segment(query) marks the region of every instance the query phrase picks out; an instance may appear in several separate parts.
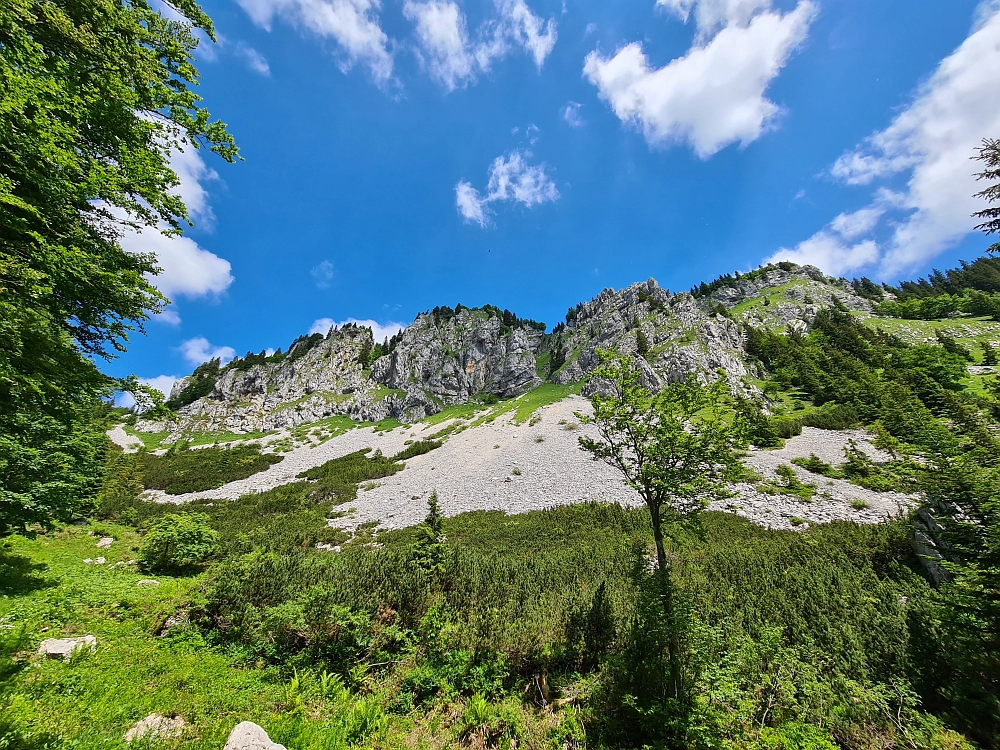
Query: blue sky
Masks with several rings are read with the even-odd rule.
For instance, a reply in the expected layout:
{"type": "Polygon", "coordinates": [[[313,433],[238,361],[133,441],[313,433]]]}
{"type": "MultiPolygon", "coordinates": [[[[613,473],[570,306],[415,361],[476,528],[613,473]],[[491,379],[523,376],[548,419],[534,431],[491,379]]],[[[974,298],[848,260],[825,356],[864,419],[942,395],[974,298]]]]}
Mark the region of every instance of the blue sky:
{"type": "Polygon", "coordinates": [[[228,123],[246,161],[233,165],[192,149],[175,155],[174,164],[195,223],[182,239],[165,239],[150,231],[125,238],[126,247],[157,251],[164,272],[156,281],[175,303],[107,369],[118,376],[134,372],[162,387],[208,357],[286,346],[298,334],[350,319],[376,322],[379,336],[436,304],[494,304],[554,326],[576,302],[651,276],[673,291],[777,257],[814,263],[831,273],[894,280],[978,256],[989,242],[973,231],[973,149],[983,137],[1000,137],[1000,3],[959,0],[658,0],[604,2],[544,0],[208,0],[221,43],[200,48],[201,92],[212,114],[228,123]]]}

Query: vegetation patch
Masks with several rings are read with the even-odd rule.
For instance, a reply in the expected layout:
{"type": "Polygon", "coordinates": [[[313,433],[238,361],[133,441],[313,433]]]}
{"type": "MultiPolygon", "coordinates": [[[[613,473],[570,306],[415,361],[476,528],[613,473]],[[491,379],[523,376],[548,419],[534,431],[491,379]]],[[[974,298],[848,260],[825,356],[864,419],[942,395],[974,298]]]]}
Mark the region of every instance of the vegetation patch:
{"type": "Polygon", "coordinates": [[[217,488],[232,481],[243,479],[266,469],[273,464],[281,461],[283,457],[272,454],[262,454],[259,445],[253,444],[242,445],[230,448],[214,447],[194,449],[183,443],[175,443],[164,455],[158,455],[142,452],[136,455],[145,488],[162,490],[169,494],[182,494],[217,488]]]}

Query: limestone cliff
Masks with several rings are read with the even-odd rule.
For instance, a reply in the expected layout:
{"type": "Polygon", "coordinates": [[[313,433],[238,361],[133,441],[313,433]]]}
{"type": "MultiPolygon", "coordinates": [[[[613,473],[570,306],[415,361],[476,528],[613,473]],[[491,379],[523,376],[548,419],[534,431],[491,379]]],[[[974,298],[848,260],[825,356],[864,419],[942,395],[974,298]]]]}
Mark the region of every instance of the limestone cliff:
{"type": "Polygon", "coordinates": [[[343,414],[357,421],[379,421],[388,417],[413,422],[447,407],[491,395],[501,399],[517,396],[547,381],[563,384],[584,380],[599,363],[598,349],[610,349],[634,355],[644,371],[646,384],[654,390],[693,374],[703,379],[714,379],[720,371],[735,391],[753,391],[744,349],[743,324],[805,331],[821,307],[838,305],[868,313],[872,306],[845,281],[827,277],[814,267],[783,263],[740,275],[726,276],[687,292],[672,294],[650,279],[618,291],[609,289],[569,310],[565,322],[546,335],[543,325],[495,308],[439,307],[421,315],[392,342],[389,351],[368,364],[374,347],[371,330],[352,325],[297,339],[286,355],[249,355],[222,367],[212,362],[175,384],[172,401],[179,404],[176,423],[146,427],[171,429],[173,439],[191,432],[243,433],[292,427],[343,414]]]}

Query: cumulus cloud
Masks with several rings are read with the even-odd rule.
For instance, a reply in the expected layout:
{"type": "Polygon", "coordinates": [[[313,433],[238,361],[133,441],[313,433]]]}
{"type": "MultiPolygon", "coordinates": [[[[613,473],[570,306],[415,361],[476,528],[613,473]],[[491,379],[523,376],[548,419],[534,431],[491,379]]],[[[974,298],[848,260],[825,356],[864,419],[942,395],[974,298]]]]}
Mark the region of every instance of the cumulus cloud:
{"type": "Polygon", "coordinates": [[[808,0],[803,0],[790,12],[783,14],[764,2],[698,3],[673,0],[666,4],[681,15],[695,7],[699,20],[699,38],[686,54],[659,68],[651,67],[640,43],[629,43],[609,58],[594,50],[585,58],[584,73],[622,121],[639,127],[651,146],[688,143],[701,158],[707,158],[734,141],[746,145],[759,137],[772,124],[781,109],[765,96],[766,89],[805,39],[817,7],[808,0]],[[722,29],[706,40],[708,30],[724,24],[722,29]],[[706,8],[706,22],[702,33],[701,9],[706,8]],[[723,7],[726,13],[715,13],[716,6],[723,7]]]}
{"type": "Polygon", "coordinates": [[[456,205],[459,212],[467,221],[473,221],[484,227],[487,222],[487,217],[484,199],[476,189],[468,182],[460,181],[456,186],[456,205]]]}
{"type": "Polygon", "coordinates": [[[875,227],[882,213],[879,207],[861,209],[852,213],[839,215],[823,229],[791,249],[783,248],[768,258],[767,262],[786,260],[803,265],[814,265],[829,274],[836,275],[871,264],[878,260],[879,252],[877,244],[871,238],[854,242],[875,227]]]}
{"type": "Polygon", "coordinates": [[[995,95],[996,70],[1000,69],[1000,3],[994,2],[981,5],[971,32],[958,48],[938,65],[932,76],[917,90],[908,106],[901,110],[888,127],[871,135],[857,148],[842,155],[831,168],[831,175],[849,185],[868,186],[903,178],[906,186],[900,191],[884,184],[876,186],[871,204],[861,210],[837,216],[828,226],[792,249],[780,249],[769,260],[785,259],[818,265],[829,273],[840,274],[868,267],[874,275],[887,279],[911,271],[955,244],[975,229],[971,214],[983,205],[973,196],[980,188],[972,174],[974,168],[970,160],[984,135],[1000,132],[1000,102],[995,95]],[[872,236],[884,215],[889,235],[878,243],[872,236]]]}
{"type": "Polygon", "coordinates": [[[752,18],[761,11],[771,9],[771,0],[657,0],[657,5],[665,8],[685,22],[689,20],[693,12],[698,32],[698,39],[704,39],[719,29],[730,25],[747,26],[752,18]]]}
{"type": "Polygon", "coordinates": [[[580,109],[582,105],[578,102],[570,101],[562,108],[561,113],[563,118],[571,127],[576,128],[580,127],[584,124],[579,113],[580,109]]]}
{"type": "Polygon", "coordinates": [[[513,201],[529,207],[558,200],[560,196],[555,184],[547,174],[544,165],[529,165],[526,160],[532,154],[516,150],[506,156],[496,157],[489,170],[489,179],[485,195],[481,193],[468,182],[461,181],[456,186],[456,207],[465,220],[486,226],[489,215],[488,204],[499,201],[513,201]]]}
{"type": "Polygon", "coordinates": [[[333,263],[328,260],[324,260],[310,270],[310,275],[313,277],[318,288],[328,288],[335,277],[335,268],[333,263]]]}
{"type": "Polygon", "coordinates": [[[336,322],[331,318],[321,318],[314,321],[309,331],[310,334],[320,333],[326,335],[334,325],[340,327],[348,323],[354,324],[361,327],[367,327],[372,330],[374,342],[379,343],[391,337],[407,326],[396,322],[389,322],[382,324],[370,319],[361,320],[353,318],[349,318],[343,321],[336,322]]]}
{"type": "Polygon", "coordinates": [[[488,72],[493,62],[508,56],[515,47],[519,47],[530,55],[538,68],[542,67],[545,59],[554,47],[557,37],[555,20],[544,21],[533,13],[523,0],[496,0],[496,17],[484,23],[478,31],[475,42],[470,38],[465,15],[455,0],[405,0],[403,11],[405,17],[414,23],[419,52],[429,74],[448,91],[473,83],[481,73],[488,72]]]}
{"type": "MultiPolygon", "coordinates": [[[[164,225],[137,229],[121,223],[118,228],[120,245],[130,253],[153,253],[162,272],[150,278],[159,290],[171,298],[178,296],[199,297],[224,292],[233,281],[230,262],[201,247],[190,237],[175,234],[163,235],[164,225]]],[[[214,219],[208,199],[208,192],[204,183],[217,179],[218,175],[206,165],[197,149],[190,145],[183,148],[173,148],[168,162],[180,180],[174,191],[184,202],[192,219],[210,227],[214,219]]],[[[181,322],[177,312],[168,308],[158,318],[167,323],[175,324],[181,322]]],[[[111,214],[124,223],[128,216],[118,209],[111,209],[111,214]]]]}
{"type": "Polygon", "coordinates": [[[880,206],[873,206],[850,213],[843,213],[839,215],[830,223],[830,227],[845,239],[852,240],[871,232],[878,223],[885,209],[880,206]]]}
{"type": "Polygon", "coordinates": [[[415,2],[408,0],[403,7],[404,16],[415,24],[415,32],[428,71],[432,78],[450,91],[472,80],[477,73],[477,62],[468,38],[465,16],[456,3],[449,0],[432,0],[428,2],[415,2]]]}
{"type": "Polygon", "coordinates": [[[153,319],[157,322],[173,326],[179,326],[182,320],[173,305],[171,305],[164,308],[163,311],[156,315],[153,319]]]}
{"type": "MultiPolygon", "coordinates": [[[[141,230],[125,229],[120,240],[121,246],[130,252],[155,254],[161,273],[150,278],[158,289],[171,299],[178,296],[199,297],[224,292],[233,281],[230,262],[201,247],[193,239],[183,236],[166,236],[153,227],[141,230]]],[[[176,312],[169,309],[161,316],[167,323],[180,322],[176,312]]]]}
{"type": "Polygon", "coordinates": [[[357,63],[366,64],[376,81],[385,82],[392,78],[393,60],[389,47],[389,38],[381,28],[378,13],[380,0],[237,0],[255,24],[269,31],[276,17],[292,25],[336,42],[342,54],[342,69],[346,71],[357,63]]]}
{"type": "Polygon", "coordinates": [[[917,91],[911,103],[899,113],[888,127],[872,135],[858,148],[841,156],[832,167],[832,175],[848,184],[866,185],[905,174],[906,188],[897,194],[897,205],[906,213],[883,248],[879,271],[884,275],[893,275],[913,268],[951,247],[973,230],[975,222],[969,215],[982,207],[981,200],[972,197],[980,188],[974,180],[970,159],[982,138],[1000,132],[1000,99],[996,95],[996,71],[1000,69],[1000,9],[996,3],[985,4],[971,33],[954,52],[943,60],[929,79],[917,91]]]}
{"type": "Polygon", "coordinates": [[[214,346],[204,337],[197,337],[182,342],[178,350],[189,364],[196,366],[217,358],[224,364],[236,357],[236,351],[231,346],[214,346]]]}

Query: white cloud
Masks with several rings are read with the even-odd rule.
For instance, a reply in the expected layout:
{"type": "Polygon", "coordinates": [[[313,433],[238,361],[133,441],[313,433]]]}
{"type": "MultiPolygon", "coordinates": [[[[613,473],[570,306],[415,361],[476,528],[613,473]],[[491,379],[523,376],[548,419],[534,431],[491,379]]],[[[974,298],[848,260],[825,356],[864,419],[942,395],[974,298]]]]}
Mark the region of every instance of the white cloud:
{"type": "MultiPolygon", "coordinates": [[[[688,142],[702,159],[737,141],[745,145],[759,137],[773,122],[780,110],[776,104],[765,97],[766,89],[804,40],[816,11],[815,5],[808,0],[801,0],[794,10],[785,14],[769,10],[757,13],[745,23],[739,23],[741,16],[726,20],[727,25],[704,44],[698,42],[685,54],[661,68],[651,68],[639,42],[628,44],[608,59],[595,50],[585,60],[584,73],[622,121],[640,126],[649,145],[688,142]]],[[[758,9],[767,6],[751,3],[747,7],[758,9]]]]}
{"type": "Polygon", "coordinates": [[[325,336],[335,324],[335,321],[331,318],[321,318],[316,320],[315,320],[309,330],[309,335],[320,333],[325,336]]]}
{"type": "Polygon", "coordinates": [[[516,45],[531,56],[539,70],[555,45],[557,37],[555,20],[544,21],[530,10],[523,0],[496,0],[497,17],[483,24],[478,31],[476,41],[470,39],[465,15],[454,0],[406,0],[403,10],[404,16],[415,24],[415,33],[420,50],[420,56],[432,78],[449,91],[475,82],[479,74],[489,71],[493,62],[507,56],[516,45]]]}
{"type": "MultiPolygon", "coordinates": [[[[159,290],[169,297],[181,296],[196,297],[222,293],[233,281],[230,262],[201,247],[191,237],[163,234],[164,225],[137,229],[119,224],[119,243],[128,252],[154,254],[161,273],[150,278],[159,290]]],[[[218,179],[218,175],[205,164],[198,149],[188,144],[184,149],[173,148],[168,159],[180,182],[173,190],[184,202],[191,218],[209,226],[214,219],[204,183],[218,179]]],[[[168,323],[178,323],[180,319],[176,311],[168,309],[158,317],[168,323]]],[[[126,216],[121,210],[111,209],[111,214],[123,222],[126,216]]]]}
{"type": "Polygon", "coordinates": [[[269,31],[275,17],[312,32],[321,37],[334,40],[339,46],[344,56],[342,66],[345,71],[358,62],[367,65],[376,80],[384,83],[391,78],[393,67],[393,59],[389,47],[389,39],[382,29],[377,12],[381,6],[379,0],[236,0],[257,25],[269,31]]]}
{"type": "Polygon", "coordinates": [[[179,378],[171,375],[161,375],[151,378],[139,378],[140,382],[161,392],[165,397],[169,397],[174,382],[179,378]]]}
{"type": "Polygon", "coordinates": [[[329,288],[335,276],[335,268],[333,263],[328,260],[324,260],[311,269],[310,274],[314,279],[318,288],[329,288]]]}
{"type": "Polygon", "coordinates": [[[771,9],[771,0],[657,0],[657,5],[664,7],[687,23],[693,9],[695,17],[699,39],[704,39],[719,29],[728,26],[747,26],[753,17],[761,11],[771,9]]]}
{"type": "Polygon", "coordinates": [[[163,309],[163,311],[154,317],[154,320],[167,325],[176,326],[180,325],[181,319],[175,308],[171,305],[163,309]]]}
{"type": "Polygon", "coordinates": [[[455,187],[456,199],[456,205],[459,212],[467,221],[473,221],[482,226],[486,226],[487,220],[485,201],[477,189],[467,182],[461,181],[455,187]]]}
{"type": "MultiPolygon", "coordinates": [[[[183,236],[166,236],[155,228],[148,228],[141,231],[125,229],[120,240],[121,246],[130,252],[155,254],[157,265],[162,269],[161,273],[150,278],[158,289],[170,298],[178,296],[199,297],[224,292],[233,281],[230,262],[201,247],[193,239],[183,236]]],[[[165,317],[165,322],[173,322],[169,309],[165,317]]]]}
{"type": "MultiPolygon", "coordinates": [[[[172,387],[174,383],[178,378],[171,375],[162,375],[151,378],[138,378],[139,382],[150,387],[155,389],[164,395],[165,398],[169,396],[172,387]]],[[[134,396],[130,393],[119,393],[115,400],[115,405],[121,407],[130,409],[134,407],[136,403],[134,396]]]]}
{"type": "Polygon", "coordinates": [[[473,221],[484,227],[488,222],[488,204],[497,201],[513,201],[529,207],[558,200],[560,196],[555,184],[547,174],[544,165],[529,165],[526,161],[530,153],[515,150],[507,156],[496,157],[489,170],[489,179],[485,196],[464,180],[456,185],[456,207],[466,221],[473,221]]]}
{"type": "Polygon", "coordinates": [[[838,276],[848,271],[872,264],[878,260],[879,252],[877,244],[871,239],[853,242],[857,237],[873,228],[880,214],[869,214],[874,209],[863,209],[853,214],[841,214],[826,227],[792,249],[782,248],[767,259],[768,263],[786,260],[803,265],[813,265],[832,275],[838,276]]]}
{"type": "Polygon", "coordinates": [[[852,240],[867,234],[875,228],[884,212],[884,208],[877,206],[872,206],[850,213],[843,213],[839,215],[831,222],[830,227],[845,239],[852,240]]]}
{"type": "Polygon", "coordinates": [[[536,65],[540,70],[545,59],[551,52],[557,40],[556,25],[554,19],[550,19],[545,23],[529,9],[523,0],[496,0],[498,10],[500,14],[500,19],[494,28],[494,39],[509,39],[520,46],[532,56],[536,65]]]}
{"type": "Polygon", "coordinates": [[[450,91],[475,79],[477,69],[477,62],[468,39],[465,16],[456,3],[449,0],[432,0],[428,2],[415,2],[407,0],[403,9],[405,17],[415,23],[417,39],[426,58],[425,62],[430,76],[450,91]]]}
{"type": "MultiPolygon", "coordinates": [[[[1000,68],[1000,8],[996,2],[982,5],[976,25],[960,46],[940,63],[931,77],[920,87],[911,103],[885,129],[870,136],[860,148],[845,154],[833,165],[832,174],[848,184],[863,185],[906,173],[906,189],[894,195],[897,206],[907,212],[885,244],[880,261],[880,273],[888,277],[911,269],[953,246],[974,228],[975,221],[969,216],[984,205],[972,195],[980,189],[972,175],[976,165],[969,160],[982,139],[1000,133],[1000,100],[997,96],[997,72],[1000,68]]],[[[888,192],[883,188],[877,193],[876,202],[886,200],[888,192]]]]}
{"type": "Polygon", "coordinates": [[[389,322],[382,324],[370,319],[361,320],[353,318],[349,318],[343,321],[336,322],[331,318],[321,318],[314,321],[309,331],[310,335],[317,333],[327,334],[334,325],[340,327],[348,323],[354,324],[361,327],[367,327],[372,330],[374,342],[380,343],[385,339],[391,337],[407,326],[396,322],[389,322]]]}
{"type": "Polygon", "coordinates": [[[580,109],[582,105],[578,102],[570,101],[562,108],[561,113],[563,118],[571,127],[576,128],[580,127],[584,124],[579,113],[580,109]]]}
{"type": "Polygon", "coordinates": [[[250,69],[257,73],[266,77],[270,77],[270,69],[266,58],[253,48],[240,40],[235,49],[235,54],[243,60],[250,69]]]}
{"type": "Polygon", "coordinates": [[[214,221],[214,216],[208,201],[208,192],[204,183],[220,179],[218,174],[206,165],[201,156],[200,149],[188,144],[185,148],[173,148],[170,153],[169,163],[179,180],[179,184],[172,191],[182,199],[192,220],[209,225],[214,221]]]}
{"type": "Polygon", "coordinates": [[[197,337],[182,342],[179,349],[183,357],[192,365],[196,366],[215,358],[219,358],[224,364],[236,357],[236,351],[231,346],[213,346],[205,337],[197,337]]]}

